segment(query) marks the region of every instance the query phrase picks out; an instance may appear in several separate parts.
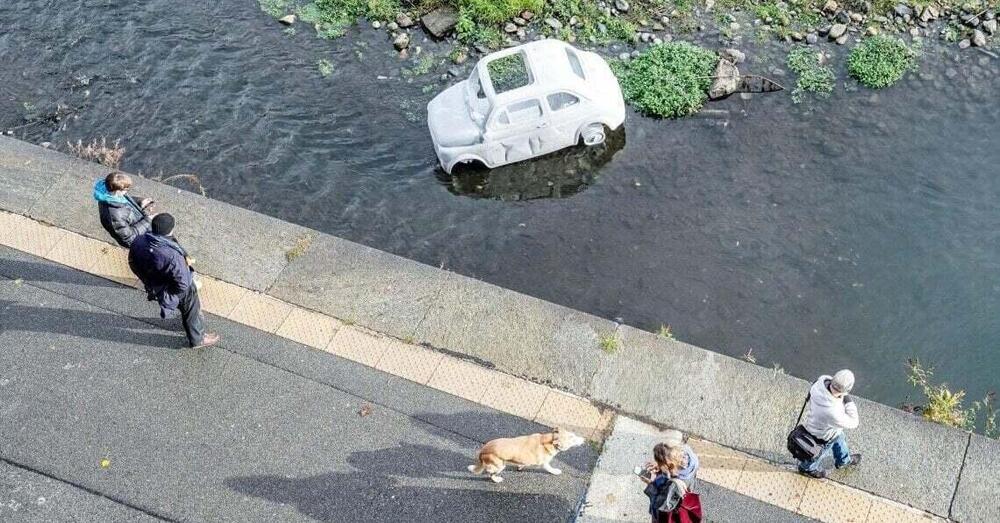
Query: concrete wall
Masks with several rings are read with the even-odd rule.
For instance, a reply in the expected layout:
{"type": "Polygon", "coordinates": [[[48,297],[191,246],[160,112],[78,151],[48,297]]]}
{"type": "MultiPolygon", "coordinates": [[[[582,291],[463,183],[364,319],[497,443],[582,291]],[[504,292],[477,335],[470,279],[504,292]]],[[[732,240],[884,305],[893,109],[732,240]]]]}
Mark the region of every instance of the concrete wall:
{"type": "MultiPolygon", "coordinates": [[[[776,461],[789,461],[784,440],[792,426],[810,383],[784,374],[537,299],[148,180],[139,178],[133,193],[154,198],[162,209],[178,217],[177,234],[197,259],[200,272],[272,295],[278,298],[405,339],[411,339],[535,381],[551,384],[614,406],[624,412],[660,424],[676,427],[701,437],[776,461]],[[599,350],[599,337],[617,332],[623,346],[610,355],[599,350]],[[307,234],[313,242],[304,255],[288,260],[286,254],[307,234]]],[[[964,521],[1000,521],[1000,443],[930,423],[896,409],[860,399],[861,427],[849,434],[853,449],[866,455],[860,468],[833,476],[838,481],[941,515],[964,521]]],[[[97,239],[109,239],[99,225],[91,191],[92,183],[108,169],[8,138],[0,138],[0,209],[26,215],[97,239]]]]}

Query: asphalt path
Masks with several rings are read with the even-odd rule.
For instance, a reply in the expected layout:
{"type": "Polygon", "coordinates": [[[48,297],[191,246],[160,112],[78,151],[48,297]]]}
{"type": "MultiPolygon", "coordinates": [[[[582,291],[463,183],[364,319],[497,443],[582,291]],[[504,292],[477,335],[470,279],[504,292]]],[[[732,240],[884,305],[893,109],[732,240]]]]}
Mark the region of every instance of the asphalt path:
{"type": "Polygon", "coordinates": [[[208,325],[225,336],[222,346],[200,350],[184,349],[178,323],[160,321],[155,307],[137,291],[0,246],[0,521],[485,521],[571,521],[581,500],[598,453],[588,445],[560,455],[558,478],[539,471],[511,472],[499,486],[465,471],[478,447],[489,438],[540,431],[540,426],[211,315],[208,325]]]}

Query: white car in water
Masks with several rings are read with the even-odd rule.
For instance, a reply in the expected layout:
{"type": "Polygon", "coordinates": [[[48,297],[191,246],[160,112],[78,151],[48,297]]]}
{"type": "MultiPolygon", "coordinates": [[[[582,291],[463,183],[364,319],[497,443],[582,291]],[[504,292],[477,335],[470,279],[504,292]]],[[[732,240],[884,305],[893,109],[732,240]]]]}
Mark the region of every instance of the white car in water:
{"type": "Polygon", "coordinates": [[[582,142],[588,146],[604,143],[607,130],[620,128],[625,118],[625,105],[619,84],[607,63],[597,54],[579,50],[559,40],[545,39],[489,54],[480,60],[467,79],[438,94],[428,105],[428,124],[440,164],[449,175],[456,164],[464,162],[479,162],[490,168],[539,156],[582,142]]]}

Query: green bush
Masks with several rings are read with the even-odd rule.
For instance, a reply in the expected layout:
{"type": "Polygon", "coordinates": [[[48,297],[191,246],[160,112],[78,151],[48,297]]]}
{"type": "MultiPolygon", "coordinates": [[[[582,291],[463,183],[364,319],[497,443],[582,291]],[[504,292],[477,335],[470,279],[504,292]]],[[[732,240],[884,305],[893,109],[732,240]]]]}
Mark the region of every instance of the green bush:
{"type": "Polygon", "coordinates": [[[457,6],[462,14],[478,24],[498,24],[509,20],[526,10],[539,14],[545,5],[543,0],[457,0],[457,6]]]}
{"type": "Polygon", "coordinates": [[[361,17],[382,21],[394,19],[396,15],[401,9],[399,0],[316,0],[306,3],[299,2],[295,0],[258,0],[262,10],[275,17],[281,17],[293,10],[299,17],[304,22],[313,24],[320,36],[327,38],[333,38],[341,36],[348,27],[353,24],[361,17]]]}
{"type": "Polygon", "coordinates": [[[867,38],[852,49],[848,58],[848,72],[865,86],[872,88],[883,88],[892,85],[901,79],[904,74],[915,67],[916,51],[908,46],[900,39],[882,35],[878,35],[867,38]]]}
{"type": "Polygon", "coordinates": [[[792,98],[795,103],[801,102],[802,94],[806,92],[815,93],[822,97],[827,97],[833,90],[835,78],[833,70],[828,66],[821,65],[819,55],[815,49],[803,46],[799,46],[792,49],[789,53],[787,60],[788,67],[798,75],[795,87],[792,92],[792,98]]]}
{"type": "Polygon", "coordinates": [[[713,52],[686,42],[673,42],[652,46],[640,56],[630,61],[613,61],[612,67],[619,79],[625,98],[638,110],[649,115],[661,117],[680,117],[694,113],[705,103],[718,56],[713,52]]]}

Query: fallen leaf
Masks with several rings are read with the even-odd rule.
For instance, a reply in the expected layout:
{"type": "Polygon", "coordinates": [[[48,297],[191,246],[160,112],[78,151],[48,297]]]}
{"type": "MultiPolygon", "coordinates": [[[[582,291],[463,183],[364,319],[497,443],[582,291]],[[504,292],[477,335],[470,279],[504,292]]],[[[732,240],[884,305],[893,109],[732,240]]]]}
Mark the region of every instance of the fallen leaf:
{"type": "Polygon", "coordinates": [[[105,458],[100,461],[100,466],[102,469],[106,469],[110,467],[111,462],[109,459],[105,458]]]}
{"type": "Polygon", "coordinates": [[[371,414],[372,410],[373,410],[371,405],[367,403],[364,403],[358,413],[360,417],[365,417],[371,414]]]}

